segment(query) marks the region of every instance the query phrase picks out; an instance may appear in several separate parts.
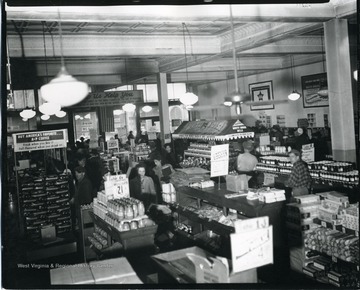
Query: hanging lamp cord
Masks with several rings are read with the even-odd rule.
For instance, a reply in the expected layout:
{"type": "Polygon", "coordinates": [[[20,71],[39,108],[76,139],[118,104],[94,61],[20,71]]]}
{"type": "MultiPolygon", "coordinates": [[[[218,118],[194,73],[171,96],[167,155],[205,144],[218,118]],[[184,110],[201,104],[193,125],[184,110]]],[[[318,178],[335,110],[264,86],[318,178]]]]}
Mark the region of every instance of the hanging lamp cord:
{"type": "Polygon", "coordinates": [[[235,37],[234,27],[233,18],[232,9],[231,5],[229,5],[230,11],[230,18],[231,28],[232,46],[233,57],[234,69],[235,89],[236,93],[239,91],[238,78],[237,69],[236,54],[235,37]]]}
{"type": "Polygon", "coordinates": [[[293,91],[295,91],[294,75],[294,65],[293,56],[291,55],[290,57],[291,63],[292,81],[293,91]]]}
{"type": "Polygon", "coordinates": [[[187,60],[186,45],[185,31],[185,27],[186,27],[185,23],[182,23],[183,27],[183,34],[184,50],[185,62],[186,78],[188,84],[188,75],[187,60]]]}
{"type": "Polygon", "coordinates": [[[58,9],[59,25],[59,30],[60,42],[60,46],[61,62],[61,66],[64,67],[65,67],[65,64],[63,52],[63,37],[62,32],[61,19],[60,10],[58,9]]]}
{"type": "Polygon", "coordinates": [[[47,55],[46,50],[45,35],[45,28],[44,24],[47,22],[43,21],[42,20],[43,36],[44,50],[45,58],[45,62],[46,78],[46,82],[48,82],[48,70],[47,55]]]}

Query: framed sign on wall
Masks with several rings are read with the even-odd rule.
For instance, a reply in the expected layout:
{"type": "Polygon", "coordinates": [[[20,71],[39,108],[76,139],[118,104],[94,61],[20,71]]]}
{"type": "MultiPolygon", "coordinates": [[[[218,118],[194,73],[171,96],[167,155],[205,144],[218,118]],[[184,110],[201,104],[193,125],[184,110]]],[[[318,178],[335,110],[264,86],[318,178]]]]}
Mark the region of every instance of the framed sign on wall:
{"type": "Polygon", "coordinates": [[[302,76],[301,79],[303,98],[303,104],[304,108],[315,107],[324,107],[329,106],[329,99],[327,91],[328,90],[327,83],[327,73],[321,73],[319,74],[310,75],[306,76],[302,76]]]}
{"type": "Polygon", "coordinates": [[[270,101],[274,100],[273,92],[272,81],[266,81],[264,82],[249,84],[249,89],[251,97],[251,101],[254,102],[258,102],[259,104],[249,106],[252,111],[257,110],[263,110],[274,109],[274,104],[266,104],[262,105],[261,102],[270,101]]]}

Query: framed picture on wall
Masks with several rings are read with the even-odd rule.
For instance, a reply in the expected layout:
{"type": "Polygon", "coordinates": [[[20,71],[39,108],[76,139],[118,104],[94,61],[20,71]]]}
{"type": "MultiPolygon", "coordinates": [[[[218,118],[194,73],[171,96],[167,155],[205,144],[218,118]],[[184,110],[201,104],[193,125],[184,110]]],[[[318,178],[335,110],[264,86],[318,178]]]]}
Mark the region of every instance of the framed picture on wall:
{"type": "Polygon", "coordinates": [[[327,73],[321,73],[319,74],[310,75],[306,76],[302,76],[301,79],[303,98],[303,104],[304,108],[315,107],[324,107],[329,106],[329,100],[327,90],[328,90],[327,85],[327,73]]]}
{"type": "Polygon", "coordinates": [[[272,81],[266,81],[264,82],[249,84],[249,89],[251,97],[251,101],[253,102],[257,102],[260,104],[252,105],[250,107],[251,111],[258,110],[265,110],[274,109],[274,104],[261,104],[261,102],[271,101],[274,100],[273,93],[272,81]]]}

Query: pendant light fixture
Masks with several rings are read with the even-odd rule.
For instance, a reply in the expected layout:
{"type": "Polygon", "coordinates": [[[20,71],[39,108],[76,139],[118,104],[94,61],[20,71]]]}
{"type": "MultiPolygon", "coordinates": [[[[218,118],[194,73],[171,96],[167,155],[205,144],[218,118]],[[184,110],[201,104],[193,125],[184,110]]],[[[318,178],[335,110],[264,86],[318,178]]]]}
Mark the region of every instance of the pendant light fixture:
{"type": "Polygon", "coordinates": [[[232,51],[233,61],[234,71],[235,91],[227,95],[223,104],[228,107],[233,106],[231,105],[235,104],[235,110],[237,115],[241,115],[241,104],[247,99],[248,95],[248,94],[240,92],[239,87],[238,79],[237,66],[236,47],[235,42],[235,35],[233,17],[232,11],[232,7],[233,6],[229,5],[230,15],[231,32],[232,46],[232,51]]]}
{"type": "MultiPolygon", "coordinates": [[[[198,102],[198,96],[191,92],[186,91],[186,93],[179,98],[180,102],[186,106],[190,106],[196,104],[194,103],[198,102]]],[[[187,62],[186,43],[185,32],[186,24],[182,22],[183,30],[184,49],[185,64],[186,76],[186,81],[188,84],[188,73],[187,62]]]]}
{"type": "MultiPolygon", "coordinates": [[[[142,111],[146,113],[150,112],[151,110],[152,112],[152,107],[148,105],[144,105],[146,106],[142,107],[142,111]]],[[[146,82],[146,78],[144,78],[144,87],[145,99],[147,102],[147,95],[146,82]]]]}
{"type": "Polygon", "coordinates": [[[59,104],[62,107],[68,107],[76,104],[80,102],[87,96],[89,91],[88,84],[84,82],[79,81],[69,74],[66,69],[65,64],[63,53],[63,44],[61,22],[60,13],[58,10],[59,20],[59,30],[58,28],[60,39],[61,67],[58,75],[47,84],[42,86],[40,89],[42,99],[47,102],[59,104]]]}
{"type": "Polygon", "coordinates": [[[293,90],[291,94],[288,95],[288,99],[292,101],[295,101],[299,99],[301,95],[300,94],[295,88],[294,79],[294,64],[293,57],[291,54],[290,58],[291,64],[292,82],[293,90]]]}
{"type": "Polygon", "coordinates": [[[25,94],[24,99],[24,104],[26,105],[25,109],[24,109],[20,112],[20,116],[24,119],[29,119],[33,118],[36,114],[36,112],[31,108],[29,108],[28,103],[28,97],[27,92],[28,91],[24,90],[25,94]]]}
{"type": "MultiPolygon", "coordinates": [[[[316,93],[320,96],[323,97],[327,97],[328,95],[328,89],[327,85],[324,85],[320,79],[320,87],[318,92],[316,93]]],[[[326,73],[325,66],[325,56],[323,40],[323,36],[321,36],[322,53],[323,61],[322,60],[323,68],[323,73],[326,73]]]]}

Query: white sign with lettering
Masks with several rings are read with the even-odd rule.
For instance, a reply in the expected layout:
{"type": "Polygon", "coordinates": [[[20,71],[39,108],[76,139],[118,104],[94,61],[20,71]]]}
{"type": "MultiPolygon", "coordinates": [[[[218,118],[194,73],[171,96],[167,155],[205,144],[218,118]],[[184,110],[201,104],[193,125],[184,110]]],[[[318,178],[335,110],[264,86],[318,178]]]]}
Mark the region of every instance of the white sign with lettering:
{"type": "Polygon", "coordinates": [[[222,176],[224,176],[228,174],[229,157],[229,144],[223,144],[221,145],[216,145],[211,147],[211,177],[222,176]]]}

